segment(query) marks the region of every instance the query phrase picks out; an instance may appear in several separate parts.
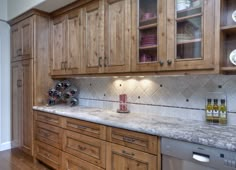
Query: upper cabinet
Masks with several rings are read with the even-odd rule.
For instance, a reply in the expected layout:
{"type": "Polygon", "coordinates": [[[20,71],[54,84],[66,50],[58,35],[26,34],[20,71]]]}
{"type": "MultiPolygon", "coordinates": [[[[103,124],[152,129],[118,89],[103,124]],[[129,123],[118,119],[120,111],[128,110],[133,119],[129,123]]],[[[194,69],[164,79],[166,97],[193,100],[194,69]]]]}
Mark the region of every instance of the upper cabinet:
{"type": "Polygon", "coordinates": [[[214,69],[215,65],[214,60],[215,53],[214,49],[215,47],[214,42],[215,44],[215,7],[215,0],[167,0],[167,8],[168,8],[166,17],[167,21],[167,37],[166,60],[164,60],[163,70],[187,70],[210,69],[214,69]]]}
{"type": "Polygon", "coordinates": [[[34,18],[30,17],[19,23],[12,26],[11,31],[11,37],[12,59],[10,60],[14,61],[18,61],[22,59],[27,59],[32,58],[32,51],[33,33],[33,19],[34,18]]]}
{"type": "Polygon", "coordinates": [[[80,66],[81,62],[80,62],[82,54],[82,29],[83,31],[82,24],[82,9],[76,9],[65,15],[62,15],[57,17],[53,19],[51,27],[52,48],[52,52],[51,73],[53,75],[59,75],[74,74],[79,73],[80,66]]]}
{"type": "Polygon", "coordinates": [[[221,21],[220,23],[221,29],[220,39],[221,45],[220,43],[221,49],[220,48],[221,51],[220,55],[221,57],[221,69],[224,71],[236,71],[236,1],[232,0],[221,0],[221,13],[220,17],[221,21]]]}
{"type": "Polygon", "coordinates": [[[130,70],[131,48],[131,28],[132,24],[131,5],[132,5],[131,0],[106,0],[105,3],[105,47],[104,68],[104,72],[110,73],[111,72],[129,72],[130,70]]]}
{"type": "Polygon", "coordinates": [[[85,73],[99,73],[103,72],[104,47],[104,4],[103,0],[96,0],[84,6],[85,11],[84,14],[84,42],[83,40],[84,47],[83,60],[85,67],[85,73]]]}
{"type": "Polygon", "coordinates": [[[135,27],[133,27],[132,44],[133,48],[132,53],[132,71],[158,71],[163,64],[162,57],[166,57],[165,50],[166,45],[165,36],[166,38],[165,31],[165,22],[164,18],[165,14],[166,6],[165,0],[136,0],[133,8],[133,12],[132,16],[134,17],[132,25],[135,27]]]}

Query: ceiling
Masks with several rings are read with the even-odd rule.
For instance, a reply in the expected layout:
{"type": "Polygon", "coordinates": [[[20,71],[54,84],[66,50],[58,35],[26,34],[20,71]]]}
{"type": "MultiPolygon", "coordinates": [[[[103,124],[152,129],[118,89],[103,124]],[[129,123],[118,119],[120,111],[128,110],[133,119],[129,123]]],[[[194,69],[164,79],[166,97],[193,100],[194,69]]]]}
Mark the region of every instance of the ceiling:
{"type": "Polygon", "coordinates": [[[45,0],[45,1],[34,7],[35,8],[46,12],[50,12],[49,13],[56,10],[69,4],[76,1],[77,0],[45,0]]]}

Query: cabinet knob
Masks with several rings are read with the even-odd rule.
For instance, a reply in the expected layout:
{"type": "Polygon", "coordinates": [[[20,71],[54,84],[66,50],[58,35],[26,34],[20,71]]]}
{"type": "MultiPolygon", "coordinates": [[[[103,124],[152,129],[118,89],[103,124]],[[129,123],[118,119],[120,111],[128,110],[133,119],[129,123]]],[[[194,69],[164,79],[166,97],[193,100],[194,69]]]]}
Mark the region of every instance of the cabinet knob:
{"type": "Polygon", "coordinates": [[[99,67],[102,67],[102,62],[101,64],[102,57],[99,57],[98,60],[99,67]]]}
{"type": "Polygon", "coordinates": [[[64,69],[67,69],[68,67],[68,62],[66,62],[68,61],[64,62],[64,69]]]}
{"type": "Polygon", "coordinates": [[[107,67],[108,66],[107,61],[107,57],[104,57],[104,67],[107,67]]]}
{"type": "Polygon", "coordinates": [[[172,60],[167,60],[167,64],[170,65],[172,64],[172,60]]]}
{"type": "Polygon", "coordinates": [[[161,67],[162,65],[163,67],[164,63],[163,61],[159,61],[161,67]]]}

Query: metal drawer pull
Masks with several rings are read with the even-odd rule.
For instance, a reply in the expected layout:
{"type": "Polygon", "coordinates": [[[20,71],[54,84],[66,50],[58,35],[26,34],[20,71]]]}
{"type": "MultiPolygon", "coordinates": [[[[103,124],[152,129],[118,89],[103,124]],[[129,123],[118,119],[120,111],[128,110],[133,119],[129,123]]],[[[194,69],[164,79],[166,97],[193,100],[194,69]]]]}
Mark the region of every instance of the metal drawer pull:
{"type": "Polygon", "coordinates": [[[77,125],[77,128],[80,129],[86,129],[87,127],[79,125],[77,125]]]}
{"type": "Polygon", "coordinates": [[[135,139],[124,136],[123,139],[123,141],[132,143],[136,140],[135,139]]]}
{"type": "Polygon", "coordinates": [[[199,154],[197,153],[193,153],[193,154],[192,158],[197,161],[199,162],[203,162],[206,163],[210,162],[209,156],[207,155],[199,154]]]}
{"type": "Polygon", "coordinates": [[[130,156],[134,156],[136,154],[127,152],[124,150],[122,150],[122,153],[130,156]]]}
{"type": "Polygon", "coordinates": [[[17,87],[22,87],[22,80],[17,80],[17,87]]]}
{"type": "Polygon", "coordinates": [[[50,154],[47,153],[43,154],[47,157],[50,157],[50,154]]]}
{"type": "Polygon", "coordinates": [[[102,62],[101,64],[102,57],[99,57],[98,59],[98,63],[99,67],[102,67],[102,62]]]}
{"type": "Polygon", "coordinates": [[[83,146],[78,145],[78,149],[82,150],[82,151],[86,150],[86,147],[81,147],[83,146]]]}

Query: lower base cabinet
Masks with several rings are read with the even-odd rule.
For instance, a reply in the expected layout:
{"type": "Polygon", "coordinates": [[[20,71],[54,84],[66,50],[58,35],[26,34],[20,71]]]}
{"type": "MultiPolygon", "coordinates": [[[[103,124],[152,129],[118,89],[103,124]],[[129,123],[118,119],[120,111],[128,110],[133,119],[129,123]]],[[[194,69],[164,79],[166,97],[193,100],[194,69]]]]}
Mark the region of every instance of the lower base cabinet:
{"type": "Polygon", "coordinates": [[[109,143],[107,143],[107,166],[107,170],[157,170],[157,157],[153,155],[133,149],[115,144],[109,143]]]}
{"type": "Polygon", "coordinates": [[[62,170],[103,170],[103,169],[87,162],[83,160],[71,155],[64,152],[62,154],[62,170]]]}
{"type": "Polygon", "coordinates": [[[102,125],[65,117],[48,113],[35,111],[35,135],[34,146],[35,150],[34,158],[57,170],[160,170],[160,148],[159,150],[160,143],[158,137],[150,135],[117,128],[109,127],[102,125]]]}

